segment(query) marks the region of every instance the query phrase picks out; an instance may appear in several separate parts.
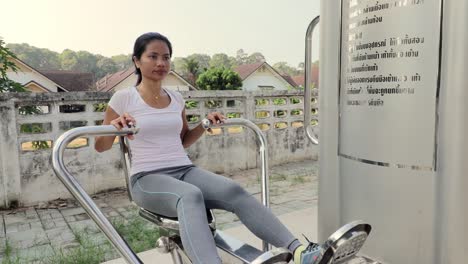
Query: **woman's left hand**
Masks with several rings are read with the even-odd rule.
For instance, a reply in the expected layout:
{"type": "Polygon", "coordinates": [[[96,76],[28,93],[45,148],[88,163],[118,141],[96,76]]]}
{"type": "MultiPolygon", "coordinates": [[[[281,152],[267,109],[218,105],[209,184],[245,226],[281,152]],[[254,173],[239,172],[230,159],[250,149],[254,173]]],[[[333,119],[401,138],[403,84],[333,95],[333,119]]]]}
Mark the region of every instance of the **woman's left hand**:
{"type": "Polygon", "coordinates": [[[225,116],[218,112],[211,112],[213,113],[209,113],[206,117],[212,124],[217,125],[222,123],[226,120],[225,116]]]}

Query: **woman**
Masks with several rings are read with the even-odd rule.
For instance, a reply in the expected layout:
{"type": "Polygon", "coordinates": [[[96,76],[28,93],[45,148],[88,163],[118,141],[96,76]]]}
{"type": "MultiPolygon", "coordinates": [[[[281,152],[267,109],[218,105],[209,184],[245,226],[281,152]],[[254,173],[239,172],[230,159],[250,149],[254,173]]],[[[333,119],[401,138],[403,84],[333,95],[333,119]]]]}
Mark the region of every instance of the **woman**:
{"type": "MultiPolygon", "coordinates": [[[[132,123],[140,128],[139,135],[129,136],[132,153],[131,184],[131,192],[136,203],[146,209],[162,215],[179,218],[181,239],[187,253],[193,263],[217,264],[222,262],[217,253],[212,234],[207,224],[206,208],[226,210],[235,213],[246,226],[258,237],[277,247],[286,248],[295,254],[295,263],[315,263],[311,260],[304,261],[320,254],[320,247],[314,244],[306,249],[279,221],[271,212],[240,186],[229,179],[194,166],[183,149],[190,146],[206,132],[201,124],[189,130],[185,114],[185,101],[179,93],[165,89],[160,85],[170,70],[170,61],[172,54],[172,45],[166,37],[157,33],[145,33],[137,39],[134,46],[133,59],[138,77],[136,86],[116,92],[111,99],[105,114],[103,125],[113,125],[119,130],[132,123]]],[[[99,152],[111,149],[115,136],[102,136],[96,138],[95,149],[99,152]]],[[[215,112],[206,116],[212,123],[218,124],[226,119],[222,114],[215,112]]]]}

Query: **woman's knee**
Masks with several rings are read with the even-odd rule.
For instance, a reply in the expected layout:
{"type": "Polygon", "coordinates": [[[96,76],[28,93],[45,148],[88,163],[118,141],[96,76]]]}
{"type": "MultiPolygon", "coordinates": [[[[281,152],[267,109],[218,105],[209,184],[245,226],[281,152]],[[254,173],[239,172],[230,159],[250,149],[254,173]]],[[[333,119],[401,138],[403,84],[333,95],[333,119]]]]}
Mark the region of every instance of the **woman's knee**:
{"type": "Polygon", "coordinates": [[[225,193],[225,197],[230,200],[233,201],[242,198],[246,196],[250,196],[250,194],[241,186],[237,183],[231,180],[229,180],[229,183],[225,185],[225,187],[223,193],[225,193]]]}
{"type": "Polygon", "coordinates": [[[180,198],[180,200],[183,200],[186,204],[187,202],[192,203],[197,203],[204,204],[204,199],[202,191],[198,188],[194,186],[185,192],[184,193],[180,198]]]}

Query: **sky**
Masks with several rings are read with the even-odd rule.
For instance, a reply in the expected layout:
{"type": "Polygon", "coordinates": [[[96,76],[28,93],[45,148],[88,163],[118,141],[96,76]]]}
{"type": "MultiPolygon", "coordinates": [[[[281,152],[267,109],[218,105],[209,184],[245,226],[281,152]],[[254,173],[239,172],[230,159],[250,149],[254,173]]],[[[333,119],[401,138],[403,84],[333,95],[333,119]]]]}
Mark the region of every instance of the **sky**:
{"type": "MultiPolygon", "coordinates": [[[[183,57],[195,53],[202,53],[210,55],[217,53],[225,53],[233,57],[241,47],[246,53],[261,52],[271,65],[280,61],[286,61],[289,65],[297,67],[299,63],[304,61],[304,40],[306,30],[310,22],[319,14],[320,0],[168,0],[164,1],[156,0],[35,0],[0,0],[2,19],[0,26],[0,35],[6,43],[27,43],[34,46],[60,52],[67,48],[75,51],[84,50],[109,57],[114,55],[131,53],[135,39],[145,32],[159,32],[168,37],[173,44],[174,52],[173,57],[183,57]]],[[[313,49],[313,62],[318,58],[318,34],[314,34],[313,49]]]]}

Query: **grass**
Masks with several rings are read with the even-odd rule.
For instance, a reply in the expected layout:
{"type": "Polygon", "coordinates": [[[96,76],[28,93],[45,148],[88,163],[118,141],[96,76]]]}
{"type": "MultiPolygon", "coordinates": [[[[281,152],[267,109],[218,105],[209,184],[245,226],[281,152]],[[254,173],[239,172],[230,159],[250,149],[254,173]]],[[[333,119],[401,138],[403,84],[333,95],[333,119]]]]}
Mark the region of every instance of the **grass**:
{"type": "Polygon", "coordinates": [[[279,181],[283,181],[287,180],[287,176],[282,174],[274,174],[270,176],[270,177],[271,182],[279,181]]]}
{"type": "Polygon", "coordinates": [[[10,244],[8,240],[6,240],[5,243],[5,250],[3,258],[1,264],[19,264],[21,263],[20,260],[19,256],[18,256],[13,248],[10,244]]]}
{"type": "MultiPolygon", "coordinates": [[[[104,243],[96,241],[90,234],[86,228],[78,232],[72,231],[78,244],[77,246],[69,249],[54,248],[54,254],[36,262],[47,264],[98,264],[111,259],[119,257],[118,253],[107,239],[104,243]]],[[[138,253],[144,251],[154,248],[159,235],[157,226],[145,220],[135,213],[130,215],[127,219],[120,218],[114,219],[111,222],[121,236],[122,235],[134,252],[138,253]]],[[[1,264],[15,264],[30,263],[30,260],[20,258],[16,253],[16,251],[7,240],[4,255],[1,264]]],[[[97,234],[100,235],[104,236],[104,234],[97,234]]]]}
{"type": "Polygon", "coordinates": [[[116,219],[112,221],[113,226],[115,227],[119,234],[121,234],[133,250],[137,253],[151,249],[155,247],[156,242],[159,237],[159,233],[158,229],[155,224],[149,222],[145,220],[136,214],[131,215],[129,219],[116,219]]]}
{"type": "Polygon", "coordinates": [[[304,176],[296,176],[292,178],[292,185],[302,184],[308,182],[312,181],[309,179],[311,178],[307,178],[304,176]]]}
{"type": "Polygon", "coordinates": [[[111,246],[109,242],[104,243],[103,245],[99,245],[88,236],[86,232],[80,233],[74,233],[75,237],[80,246],[73,248],[65,250],[61,249],[56,249],[55,254],[49,257],[45,260],[43,260],[44,263],[65,264],[98,264],[105,261],[105,257],[106,251],[111,250],[111,246]]]}

